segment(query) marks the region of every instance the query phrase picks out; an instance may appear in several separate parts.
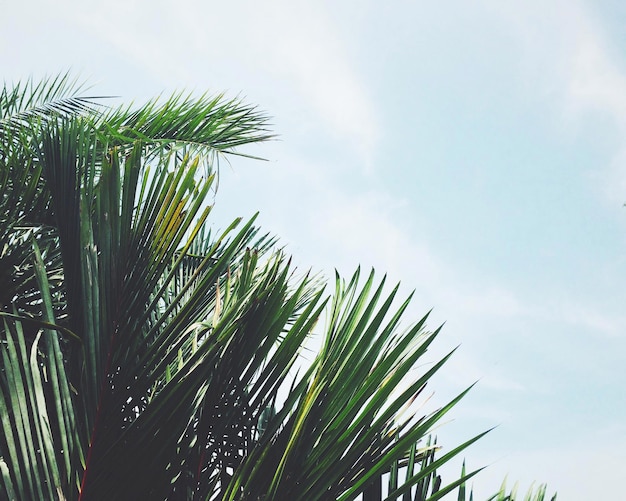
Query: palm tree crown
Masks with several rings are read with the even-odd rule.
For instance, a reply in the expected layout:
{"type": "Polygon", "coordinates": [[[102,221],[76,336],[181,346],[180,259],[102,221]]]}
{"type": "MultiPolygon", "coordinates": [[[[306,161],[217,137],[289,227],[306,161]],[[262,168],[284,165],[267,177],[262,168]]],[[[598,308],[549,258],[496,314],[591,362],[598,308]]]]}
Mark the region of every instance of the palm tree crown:
{"type": "Polygon", "coordinates": [[[272,138],[265,115],[235,99],[178,95],[137,108],[103,108],[98,98],[86,97],[67,76],[2,89],[0,96],[0,411],[0,497],[19,500],[258,499],[327,500],[381,497],[381,475],[389,475],[389,498],[437,499],[477,472],[463,475],[448,486],[435,485],[436,469],[478,438],[473,438],[436,460],[426,435],[465,392],[443,408],[424,416],[404,411],[448,357],[420,373],[410,372],[438,333],[424,330],[426,317],[404,331],[398,326],[409,300],[394,307],[397,287],[388,291],[372,274],[361,280],[359,270],[347,282],[337,276],[333,293],[325,294],[323,282],[307,274],[299,276],[268,235],[261,234],[253,221],[236,220],[222,233],[211,229],[209,195],[215,184],[217,162],[223,155],[236,155],[240,146],[272,138]],[[312,361],[295,372],[303,346],[314,331],[324,339],[312,361]]]}

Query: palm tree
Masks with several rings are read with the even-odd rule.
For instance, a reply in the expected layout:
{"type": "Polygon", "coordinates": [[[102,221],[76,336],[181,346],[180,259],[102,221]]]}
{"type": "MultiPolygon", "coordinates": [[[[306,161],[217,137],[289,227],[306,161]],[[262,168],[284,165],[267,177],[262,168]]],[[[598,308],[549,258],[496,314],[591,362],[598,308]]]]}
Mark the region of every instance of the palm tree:
{"type": "Polygon", "coordinates": [[[412,371],[438,333],[425,331],[426,317],[404,331],[398,327],[409,300],[396,305],[397,286],[389,291],[372,273],[362,279],[358,270],[348,281],[336,276],[334,292],[327,294],[320,278],[297,272],[269,235],[262,234],[252,220],[236,220],[222,233],[210,228],[211,197],[220,158],[238,153],[240,146],[270,139],[267,118],[253,107],[220,96],[195,98],[181,94],[137,108],[105,108],[100,98],[84,97],[82,88],[65,76],[3,88],[0,95],[0,387],[0,497],[19,500],[299,499],[377,499],[382,495],[382,478],[392,477],[388,494],[412,499],[417,489],[436,500],[476,473],[464,474],[448,486],[434,485],[437,468],[480,437],[474,437],[436,460],[427,437],[434,425],[464,396],[464,392],[443,408],[424,416],[414,412],[412,403],[448,357],[422,372],[412,371]],[[306,352],[309,363],[302,363],[308,339],[315,334],[323,340],[319,353],[306,352]]]}

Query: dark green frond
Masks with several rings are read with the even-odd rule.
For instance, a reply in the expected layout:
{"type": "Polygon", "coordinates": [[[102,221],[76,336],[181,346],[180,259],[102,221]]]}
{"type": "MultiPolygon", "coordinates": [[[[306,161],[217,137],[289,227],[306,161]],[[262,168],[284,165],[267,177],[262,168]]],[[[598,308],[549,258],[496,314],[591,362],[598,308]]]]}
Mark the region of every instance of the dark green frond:
{"type": "MultiPolygon", "coordinates": [[[[297,271],[272,237],[262,233],[254,222],[236,219],[221,232],[210,225],[218,159],[225,154],[241,155],[240,147],[272,138],[266,115],[236,99],[180,94],[136,108],[104,109],[66,74],[38,83],[30,82],[0,91],[0,498],[24,500],[279,500],[436,500],[458,488],[458,498],[465,500],[465,483],[477,470],[445,484],[437,471],[483,435],[476,436],[438,456],[429,434],[468,391],[464,391],[441,408],[422,415],[415,405],[431,377],[442,368],[452,353],[418,371],[439,330],[426,331],[427,315],[414,325],[402,329],[402,320],[411,298],[398,301],[398,288],[358,271],[346,282],[337,275],[334,292],[327,294],[319,277],[297,271]],[[322,341],[318,352],[301,357],[316,336],[322,341]]],[[[531,500],[542,501],[546,491],[542,486],[531,500]]],[[[498,499],[514,499],[503,487],[498,499]]]]}

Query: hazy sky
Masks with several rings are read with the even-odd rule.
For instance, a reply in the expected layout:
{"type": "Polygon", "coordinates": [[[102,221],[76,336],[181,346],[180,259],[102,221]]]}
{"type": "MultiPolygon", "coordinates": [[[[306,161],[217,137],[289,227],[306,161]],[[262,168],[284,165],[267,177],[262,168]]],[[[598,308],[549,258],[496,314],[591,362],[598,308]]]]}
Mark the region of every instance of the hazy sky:
{"type": "Polygon", "coordinates": [[[470,467],[492,464],[475,482],[479,500],[496,489],[506,473],[526,488],[532,480],[548,482],[566,500],[610,499],[623,490],[623,473],[626,469],[626,401],[624,394],[626,351],[626,207],[626,3],[613,1],[399,1],[235,1],[229,2],[114,0],[103,2],[57,0],[53,2],[10,2],[2,7],[3,27],[0,34],[2,76],[7,82],[69,70],[93,84],[95,92],[138,101],[175,90],[222,92],[241,97],[267,111],[281,140],[247,150],[270,160],[263,163],[237,159],[223,169],[215,212],[219,223],[260,210],[262,226],[279,236],[299,266],[332,274],[335,267],[347,275],[360,263],[367,270],[372,266],[417,293],[410,314],[414,320],[433,307],[432,328],[446,322],[435,353],[462,345],[431,388],[441,403],[478,379],[479,383],[452,414],[454,421],[438,430],[442,442],[450,447],[491,426],[500,426],[465,454],[470,467]]]}

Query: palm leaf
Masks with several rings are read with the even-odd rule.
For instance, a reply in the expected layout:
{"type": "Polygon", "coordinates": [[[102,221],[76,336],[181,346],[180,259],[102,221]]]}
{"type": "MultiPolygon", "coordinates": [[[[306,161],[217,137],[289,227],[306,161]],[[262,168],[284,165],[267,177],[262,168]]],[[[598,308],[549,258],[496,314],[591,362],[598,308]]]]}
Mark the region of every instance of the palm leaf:
{"type": "Polygon", "coordinates": [[[476,436],[436,459],[428,438],[431,431],[469,390],[463,392],[442,408],[423,416],[412,404],[451,353],[421,373],[415,369],[440,331],[426,331],[427,316],[405,330],[400,327],[411,297],[397,304],[397,286],[388,291],[384,278],[377,283],[373,271],[363,281],[358,270],[347,283],[337,276],[334,293],[327,295],[318,276],[298,275],[273,238],[259,232],[253,221],[236,220],[221,232],[210,227],[210,194],[215,191],[218,161],[225,154],[239,155],[241,146],[271,138],[265,115],[237,100],[180,94],[136,108],[104,109],[98,98],[86,97],[67,75],[3,90],[0,94],[0,411],[0,493],[10,499],[106,500],[167,499],[352,499],[382,495],[383,478],[389,478],[387,495],[436,500],[459,486],[464,496],[464,483],[475,471],[442,486],[436,470],[483,435],[476,436]],[[320,351],[308,365],[301,355],[312,335],[323,337],[320,351]]]}

